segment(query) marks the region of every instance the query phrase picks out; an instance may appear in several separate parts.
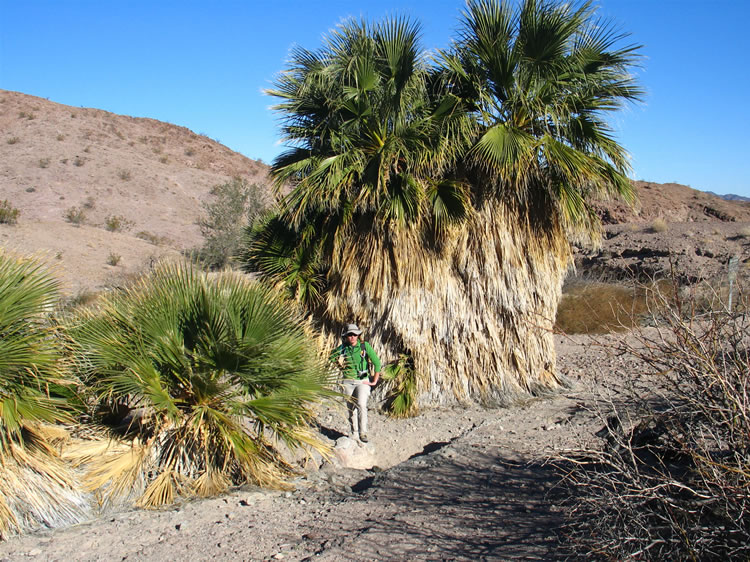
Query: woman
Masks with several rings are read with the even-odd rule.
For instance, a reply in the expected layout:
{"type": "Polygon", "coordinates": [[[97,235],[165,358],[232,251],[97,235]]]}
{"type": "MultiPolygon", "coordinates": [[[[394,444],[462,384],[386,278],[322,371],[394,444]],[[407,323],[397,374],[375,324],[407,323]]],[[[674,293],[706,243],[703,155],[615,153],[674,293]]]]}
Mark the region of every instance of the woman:
{"type": "Polygon", "coordinates": [[[342,344],[335,349],[331,355],[331,360],[338,364],[342,373],[342,392],[349,397],[348,405],[350,425],[353,435],[359,433],[360,442],[368,442],[367,431],[367,403],[372,387],[376,385],[380,377],[381,371],[381,364],[380,360],[370,344],[364,340],[360,341],[361,331],[356,324],[347,324],[342,331],[342,344]],[[374,375],[370,379],[369,372],[369,366],[371,362],[374,368],[374,375]]]}

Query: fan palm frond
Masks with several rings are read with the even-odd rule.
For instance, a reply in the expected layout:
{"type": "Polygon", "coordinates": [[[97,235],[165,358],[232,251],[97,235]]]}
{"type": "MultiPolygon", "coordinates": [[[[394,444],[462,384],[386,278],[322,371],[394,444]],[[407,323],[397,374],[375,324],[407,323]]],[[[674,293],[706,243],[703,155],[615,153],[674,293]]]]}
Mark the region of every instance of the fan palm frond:
{"type": "Polygon", "coordinates": [[[324,452],[327,448],[309,435],[314,406],[331,395],[327,374],[291,308],[277,293],[238,274],[225,273],[208,276],[187,265],[162,266],[126,292],[108,295],[95,310],[83,311],[69,320],[69,332],[80,361],[80,369],[103,406],[112,403],[125,404],[128,445],[117,445],[90,463],[89,487],[100,491],[104,502],[136,491],[138,505],[155,506],[170,502],[176,496],[226,489],[229,484],[250,481],[263,485],[280,486],[292,470],[273,445],[279,441],[290,447],[313,447],[324,452]]]}

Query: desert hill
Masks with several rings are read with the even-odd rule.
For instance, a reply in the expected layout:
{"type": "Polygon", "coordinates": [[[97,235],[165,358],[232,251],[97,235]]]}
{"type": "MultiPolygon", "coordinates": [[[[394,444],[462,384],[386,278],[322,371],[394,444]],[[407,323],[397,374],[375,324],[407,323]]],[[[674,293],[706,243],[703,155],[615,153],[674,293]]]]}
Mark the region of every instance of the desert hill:
{"type": "MultiPolygon", "coordinates": [[[[65,294],[74,296],[115,285],[159,259],[176,256],[203,243],[197,221],[211,188],[237,176],[266,186],[268,166],[232,151],[218,142],[179,126],[150,119],[118,115],[101,110],[67,106],[22,93],[0,90],[0,201],[6,200],[20,211],[17,225],[0,225],[0,246],[24,254],[41,253],[63,281],[65,294]]],[[[578,248],[577,273],[599,278],[623,278],[635,269],[653,275],[669,267],[669,255],[678,255],[685,280],[709,277],[720,271],[731,256],[739,255],[747,270],[750,253],[750,202],[732,201],[678,184],[658,184],[640,181],[635,183],[640,200],[634,210],[614,200],[596,205],[606,229],[602,249],[578,248]]]]}
{"type": "Polygon", "coordinates": [[[64,282],[64,291],[69,295],[99,290],[143,269],[148,263],[200,245],[202,237],[196,222],[211,188],[238,176],[257,183],[266,183],[267,166],[233,151],[215,141],[182,127],[150,119],[123,116],[96,109],[72,107],[16,92],[0,90],[0,201],[5,200],[20,211],[16,226],[0,225],[0,245],[24,254],[42,253],[64,282]]]}

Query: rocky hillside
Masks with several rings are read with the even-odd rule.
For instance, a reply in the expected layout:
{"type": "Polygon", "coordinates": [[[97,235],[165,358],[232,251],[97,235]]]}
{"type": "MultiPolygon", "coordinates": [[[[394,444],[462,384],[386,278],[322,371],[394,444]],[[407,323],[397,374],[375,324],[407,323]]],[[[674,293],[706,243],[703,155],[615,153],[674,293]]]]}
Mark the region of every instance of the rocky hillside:
{"type": "Polygon", "coordinates": [[[635,182],[639,200],[634,210],[621,203],[613,202],[598,204],[598,210],[605,229],[602,247],[598,249],[578,247],[576,262],[578,274],[600,280],[622,280],[634,277],[662,277],[673,272],[683,281],[693,282],[725,276],[729,259],[736,256],[740,263],[740,273],[746,275],[750,272],[750,201],[728,200],[678,184],[658,184],[646,182],[635,182]]]}
{"type": "Polygon", "coordinates": [[[267,183],[267,166],[233,151],[215,141],[178,126],[154,120],[117,115],[102,110],[71,107],[20,93],[0,90],[0,198],[20,211],[16,225],[0,225],[0,245],[24,254],[41,253],[64,280],[64,291],[70,295],[99,290],[139,271],[149,263],[201,244],[202,238],[196,222],[211,188],[236,176],[258,183],[267,183]]]}
{"type": "MultiPolygon", "coordinates": [[[[67,106],[19,93],[0,90],[0,199],[20,211],[16,225],[0,225],[0,246],[24,254],[39,253],[52,265],[64,283],[63,291],[70,297],[116,285],[159,259],[176,256],[203,243],[197,221],[211,188],[237,175],[256,183],[267,184],[267,166],[228,149],[217,142],[182,127],[154,120],[117,115],[101,110],[67,106]]],[[[695,280],[720,274],[731,256],[739,256],[745,272],[750,262],[750,202],[727,200],[677,184],[635,183],[640,199],[635,210],[614,201],[597,206],[606,230],[602,249],[577,248],[578,274],[594,278],[623,279],[635,273],[660,274],[676,263],[682,278],[695,280]]]]}

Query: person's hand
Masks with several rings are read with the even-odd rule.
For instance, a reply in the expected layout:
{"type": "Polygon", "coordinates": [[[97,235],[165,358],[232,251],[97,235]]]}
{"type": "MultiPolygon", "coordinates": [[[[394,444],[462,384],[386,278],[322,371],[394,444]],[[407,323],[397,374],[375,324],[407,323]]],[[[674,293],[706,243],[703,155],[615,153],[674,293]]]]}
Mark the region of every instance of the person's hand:
{"type": "Polygon", "coordinates": [[[346,358],[342,355],[338,357],[337,362],[339,366],[339,367],[344,368],[346,365],[346,358]]]}
{"type": "Polygon", "coordinates": [[[380,373],[376,373],[371,381],[369,378],[365,383],[369,386],[373,387],[377,385],[379,378],[380,373]]]}

